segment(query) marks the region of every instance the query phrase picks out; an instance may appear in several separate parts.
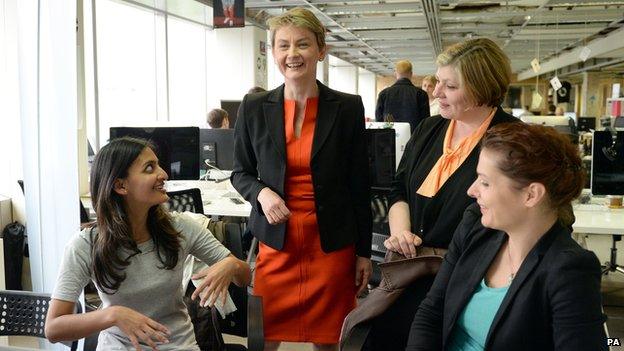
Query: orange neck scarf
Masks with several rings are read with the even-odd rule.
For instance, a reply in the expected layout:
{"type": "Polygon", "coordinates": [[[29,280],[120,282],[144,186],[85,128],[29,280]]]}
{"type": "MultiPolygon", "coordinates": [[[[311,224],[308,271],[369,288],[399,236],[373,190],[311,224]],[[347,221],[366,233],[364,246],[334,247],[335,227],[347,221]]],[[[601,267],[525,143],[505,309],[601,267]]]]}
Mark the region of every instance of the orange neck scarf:
{"type": "Polygon", "coordinates": [[[452,119],[445,135],[443,146],[443,153],[417,191],[417,194],[427,197],[433,197],[450,177],[461,165],[481,139],[487,130],[494,115],[497,109],[495,107],[489,115],[473,133],[462,139],[453,150],[452,144],[453,134],[455,129],[456,121],[452,119]]]}

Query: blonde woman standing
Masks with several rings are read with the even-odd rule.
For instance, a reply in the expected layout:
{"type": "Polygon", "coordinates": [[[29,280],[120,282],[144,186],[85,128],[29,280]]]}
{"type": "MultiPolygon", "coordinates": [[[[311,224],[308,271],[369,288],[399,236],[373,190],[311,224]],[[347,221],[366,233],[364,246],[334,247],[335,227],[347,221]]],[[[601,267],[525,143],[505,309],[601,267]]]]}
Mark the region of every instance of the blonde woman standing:
{"type": "Polygon", "coordinates": [[[360,97],[332,90],[316,80],[316,65],[326,57],[325,28],[309,10],[296,8],[269,20],[273,57],[285,81],[284,85],[270,91],[246,95],[240,107],[235,129],[235,152],[232,184],[253,206],[248,227],[260,241],[253,293],[263,297],[266,349],[275,350],[282,341],[313,343],[318,350],[335,350],[344,316],[355,307],[355,296],[366,287],[370,275],[371,225],[367,153],[364,131],[364,108],[360,97]]]}
{"type": "Polygon", "coordinates": [[[429,101],[430,116],[440,115],[440,107],[438,99],[434,97],[433,93],[435,88],[437,84],[437,78],[433,75],[429,75],[424,77],[421,85],[421,88],[427,92],[429,101]]]}

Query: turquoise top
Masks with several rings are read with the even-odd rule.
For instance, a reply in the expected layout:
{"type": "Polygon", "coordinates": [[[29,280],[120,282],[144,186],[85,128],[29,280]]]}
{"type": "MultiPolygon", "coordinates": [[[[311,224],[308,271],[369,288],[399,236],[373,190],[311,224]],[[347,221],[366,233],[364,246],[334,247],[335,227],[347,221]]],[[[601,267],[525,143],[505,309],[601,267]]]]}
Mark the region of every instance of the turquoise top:
{"type": "Polygon", "coordinates": [[[508,290],[509,286],[498,288],[491,288],[487,286],[484,279],[482,279],[477,289],[462,312],[455,326],[451,335],[447,350],[454,351],[469,351],[484,350],[487,336],[494,318],[508,290]]]}

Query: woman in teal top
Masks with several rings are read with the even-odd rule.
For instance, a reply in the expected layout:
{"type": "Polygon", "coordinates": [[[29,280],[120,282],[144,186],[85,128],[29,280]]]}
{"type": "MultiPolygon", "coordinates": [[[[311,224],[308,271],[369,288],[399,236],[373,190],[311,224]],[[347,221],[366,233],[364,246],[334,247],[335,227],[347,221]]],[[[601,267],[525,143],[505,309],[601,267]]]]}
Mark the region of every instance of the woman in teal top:
{"type": "Polygon", "coordinates": [[[584,179],[578,152],[570,142],[551,128],[517,123],[499,125],[492,128],[485,135],[477,169],[477,179],[467,192],[478,202],[468,207],[450,245],[442,266],[429,293],[420,306],[412,325],[407,350],[607,350],[600,294],[600,266],[595,254],[581,248],[571,237],[569,228],[573,221],[570,204],[581,192],[584,179]]]}

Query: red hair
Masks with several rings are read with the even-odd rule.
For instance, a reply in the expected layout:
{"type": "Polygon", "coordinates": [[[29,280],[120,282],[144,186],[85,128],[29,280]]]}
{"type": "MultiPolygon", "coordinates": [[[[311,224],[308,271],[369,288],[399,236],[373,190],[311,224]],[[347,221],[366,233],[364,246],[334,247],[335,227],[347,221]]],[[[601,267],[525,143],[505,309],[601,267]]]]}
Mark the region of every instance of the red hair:
{"type": "Polygon", "coordinates": [[[498,168],[508,177],[512,179],[522,188],[532,183],[540,183],[544,185],[547,192],[550,205],[558,211],[560,220],[567,225],[572,224],[573,216],[571,209],[571,201],[580,195],[583,188],[585,175],[582,169],[582,162],[578,150],[567,137],[557,132],[554,128],[537,125],[532,125],[521,123],[505,123],[496,126],[487,131],[482,141],[482,148],[497,152],[501,156],[497,163],[498,168]]]}

